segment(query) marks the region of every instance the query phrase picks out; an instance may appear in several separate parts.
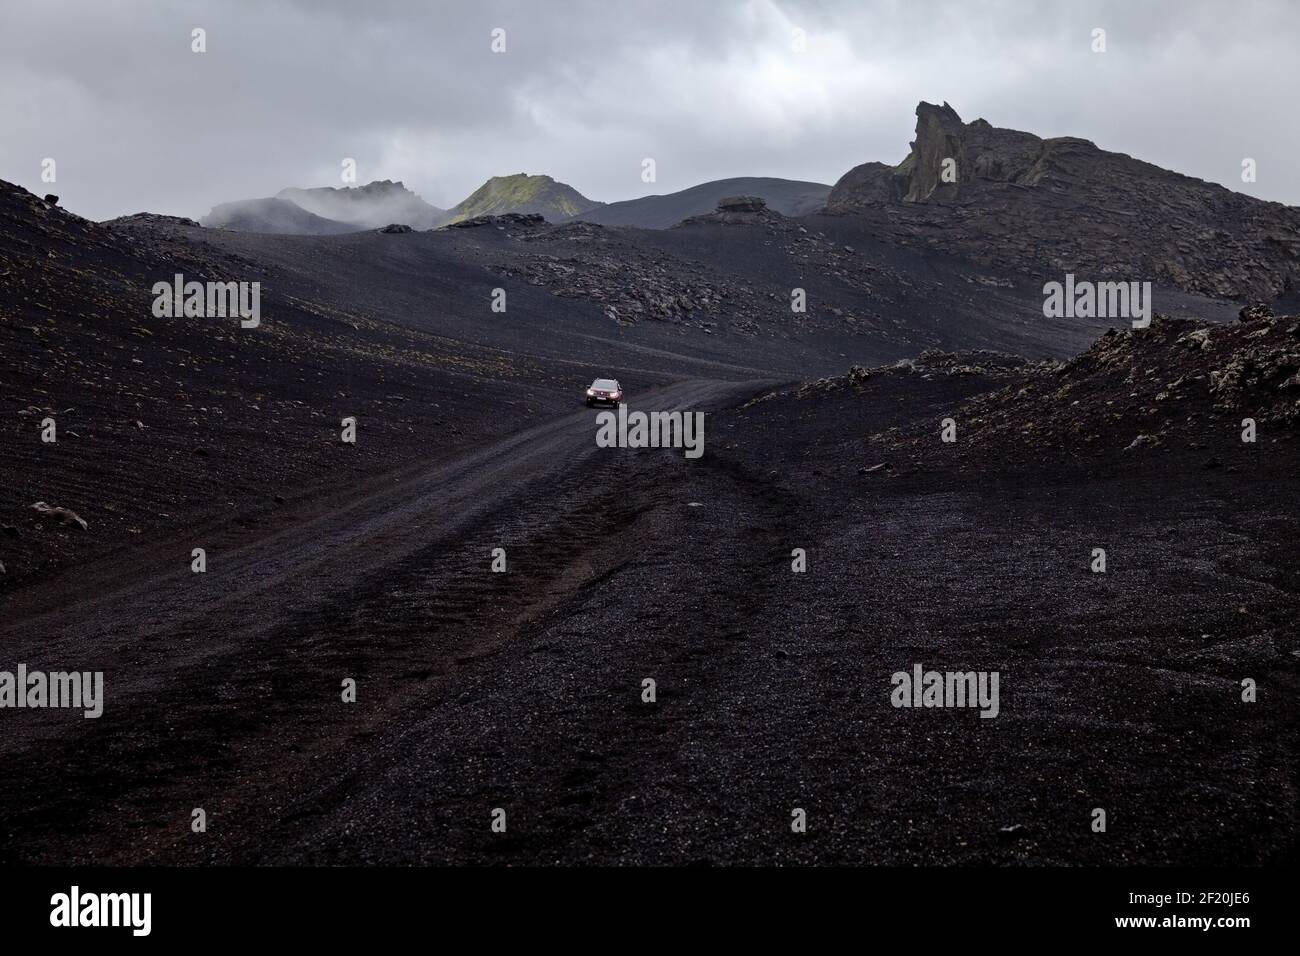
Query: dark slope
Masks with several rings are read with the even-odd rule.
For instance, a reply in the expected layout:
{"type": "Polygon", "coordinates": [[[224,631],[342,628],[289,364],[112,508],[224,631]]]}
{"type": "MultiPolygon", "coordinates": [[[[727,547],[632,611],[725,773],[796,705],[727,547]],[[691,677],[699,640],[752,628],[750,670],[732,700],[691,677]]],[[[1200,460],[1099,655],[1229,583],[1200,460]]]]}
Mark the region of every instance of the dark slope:
{"type": "Polygon", "coordinates": [[[689,217],[712,212],[723,198],[735,196],[756,196],[765,200],[768,207],[785,216],[799,216],[821,211],[832,188],[824,184],[765,177],[738,177],[705,183],[670,194],[648,196],[609,204],[578,215],[574,219],[610,226],[627,226],[652,229],[666,229],[689,217]]]}
{"type": "MultiPolygon", "coordinates": [[[[195,232],[192,238],[264,262],[294,295],[464,340],[546,356],[729,377],[824,375],[853,363],[870,363],[914,355],[926,348],[996,348],[1042,358],[1074,354],[1115,321],[1043,318],[1041,287],[1021,276],[893,246],[853,217],[835,216],[792,220],[769,212],[761,216],[723,216],[668,230],[631,230],[576,223],[557,226],[515,220],[401,236],[372,234],[289,241],[229,233],[195,232]],[[493,288],[507,290],[507,313],[489,311],[493,288]],[[806,290],[806,313],[791,311],[794,288],[806,290]]],[[[1166,312],[1229,318],[1235,309],[1170,290],[1157,300],[1166,312]]]]}
{"type": "MultiPolygon", "coordinates": [[[[589,369],[557,371],[553,365],[375,320],[328,303],[289,297],[262,264],[191,237],[223,234],[164,217],[130,216],[106,226],[88,222],[4,182],[0,185],[0,524],[14,530],[0,535],[0,592],[23,579],[112,550],[181,536],[169,546],[188,556],[196,526],[217,519],[261,526],[315,485],[343,486],[415,457],[428,461],[521,426],[572,402],[574,382],[589,369]],[[152,284],[178,273],[197,280],[262,281],[262,327],[244,331],[236,319],[154,318],[152,284]],[[88,523],[88,530],[58,524],[30,509],[37,501],[71,509],[88,523]],[[339,442],[340,419],[356,415],[360,438],[354,447],[339,442]],[[41,442],[42,420],[56,421],[58,443],[41,442]]],[[[269,246],[287,239],[262,237],[269,246]]]]}
{"type": "Polygon", "coordinates": [[[850,171],[833,187],[827,209],[853,215],[898,245],[932,249],[1018,273],[1057,278],[1069,270],[1089,279],[1151,280],[1189,292],[1241,299],[1269,299],[1300,289],[1300,209],[1262,201],[1119,154],[1102,150],[1089,141],[1070,137],[1043,139],[1029,133],[997,128],[981,119],[965,124],[951,107],[921,103],[917,108],[916,138],[907,157],[895,167],[869,162],[850,171]],[[947,159],[955,161],[956,182],[943,181],[947,159]]]}

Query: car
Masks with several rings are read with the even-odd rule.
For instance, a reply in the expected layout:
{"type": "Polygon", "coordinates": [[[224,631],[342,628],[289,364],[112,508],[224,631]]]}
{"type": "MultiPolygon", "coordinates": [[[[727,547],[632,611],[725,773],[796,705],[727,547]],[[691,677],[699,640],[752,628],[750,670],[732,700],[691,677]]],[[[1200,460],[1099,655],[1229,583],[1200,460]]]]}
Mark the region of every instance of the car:
{"type": "Polygon", "coordinates": [[[591,407],[598,403],[605,403],[617,406],[623,397],[623,393],[620,385],[617,380],[598,378],[586,389],[586,405],[591,407]]]}

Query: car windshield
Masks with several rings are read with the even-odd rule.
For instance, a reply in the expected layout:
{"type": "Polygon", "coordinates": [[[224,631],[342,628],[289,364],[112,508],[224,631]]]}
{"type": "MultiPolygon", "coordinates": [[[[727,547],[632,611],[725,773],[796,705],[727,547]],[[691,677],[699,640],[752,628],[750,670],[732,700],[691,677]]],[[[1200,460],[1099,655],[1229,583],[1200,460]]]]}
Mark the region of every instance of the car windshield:
{"type": "Polygon", "coordinates": [[[612,390],[618,387],[616,382],[612,380],[598,379],[593,382],[592,389],[612,390]]]}

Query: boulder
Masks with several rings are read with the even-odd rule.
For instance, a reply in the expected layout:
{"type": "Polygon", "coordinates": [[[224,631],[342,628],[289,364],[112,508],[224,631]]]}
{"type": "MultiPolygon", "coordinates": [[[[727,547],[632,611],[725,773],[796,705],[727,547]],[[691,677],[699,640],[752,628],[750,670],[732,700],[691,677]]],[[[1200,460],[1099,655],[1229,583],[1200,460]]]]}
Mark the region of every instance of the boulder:
{"type": "Polygon", "coordinates": [[[1240,310],[1238,314],[1239,321],[1246,322],[1272,318],[1274,314],[1271,308],[1267,305],[1262,303],[1245,307],[1240,310]]]}

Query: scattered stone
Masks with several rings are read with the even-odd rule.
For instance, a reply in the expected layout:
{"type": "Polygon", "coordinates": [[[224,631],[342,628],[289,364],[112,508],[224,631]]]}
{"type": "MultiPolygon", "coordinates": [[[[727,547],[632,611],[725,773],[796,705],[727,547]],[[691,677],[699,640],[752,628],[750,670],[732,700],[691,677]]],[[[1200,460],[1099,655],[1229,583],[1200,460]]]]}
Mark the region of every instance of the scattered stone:
{"type": "Polygon", "coordinates": [[[58,521],[61,525],[66,526],[75,524],[88,531],[88,523],[74,512],[69,509],[57,506],[52,506],[43,501],[38,501],[29,507],[42,516],[58,521]]]}
{"type": "Polygon", "coordinates": [[[1238,314],[1239,321],[1244,322],[1248,322],[1271,318],[1275,315],[1272,310],[1268,305],[1260,303],[1251,306],[1243,307],[1238,314]]]}

